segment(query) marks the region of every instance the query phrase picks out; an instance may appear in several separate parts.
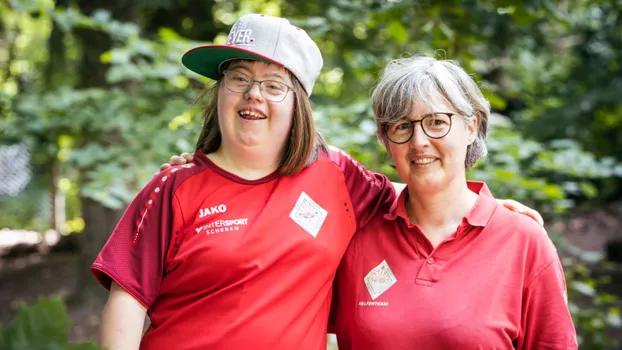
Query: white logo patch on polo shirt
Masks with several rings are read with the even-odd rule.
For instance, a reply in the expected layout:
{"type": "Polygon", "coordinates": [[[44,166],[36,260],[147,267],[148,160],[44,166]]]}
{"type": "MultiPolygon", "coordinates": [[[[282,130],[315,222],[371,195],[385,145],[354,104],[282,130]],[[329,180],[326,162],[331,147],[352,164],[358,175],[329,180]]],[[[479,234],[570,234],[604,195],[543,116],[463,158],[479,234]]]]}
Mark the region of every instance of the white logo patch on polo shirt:
{"type": "Polygon", "coordinates": [[[382,294],[398,281],[385,260],[383,260],[379,265],[374,268],[364,277],[364,281],[370,295],[373,300],[382,294]]]}
{"type": "Polygon", "coordinates": [[[309,197],[306,193],[302,192],[290,214],[290,218],[314,237],[316,237],[327,215],[327,211],[321,207],[309,197]]]}

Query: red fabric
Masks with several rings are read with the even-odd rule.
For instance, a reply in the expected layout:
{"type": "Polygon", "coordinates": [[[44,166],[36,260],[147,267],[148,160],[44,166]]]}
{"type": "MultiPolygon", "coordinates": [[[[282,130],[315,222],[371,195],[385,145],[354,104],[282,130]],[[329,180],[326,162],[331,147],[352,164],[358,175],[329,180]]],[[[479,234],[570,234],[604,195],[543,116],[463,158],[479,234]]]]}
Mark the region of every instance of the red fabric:
{"type": "Polygon", "coordinates": [[[140,349],[325,349],[326,331],[334,274],[357,225],[380,212],[388,210],[395,197],[392,186],[385,177],[368,172],[337,151],[332,151],[296,176],[280,177],[274,175],[255,181],[246,181],[219,168],[202,154],[197,154],[191,168],[176,167],[158,176],[134,200],[93,266],[93,271],[104,286],[109,287],[111,277],[148,308],[152,324],[143,337],[140,349]],[[318,222],[318,206],[327,213],[318,231],[309,233],[289,215],[306,224],[318,222]],[[161,183],[164,176],[168,176],[163,188],[153,197],[154,187],[161,183]],[[134,245],[130,240],[138,229],[140,237],[134,245]]]}
{"type": "Polygon", "coordinates": [[[470,182],[469,187],[480,195],[474,207],[465,217],[455,233],[434,249],[416,225],[409,225],[404,206],[406,189],[386,216],[379,216],[355,235],[339,268],[335,282],[334,325],[340,350],[355,349],[512,349],[577,349],[576,334],[565,299],[566,289],[563,273],[556,250],[546,233],[535,221],[523,215],[512,212],[498,205],[484,184],[470,182]],[[373,299],[364,278],[373,270],[373,280],[367,279],[373,292],[381,282],[391,286],[373,299]],[[389,269],[375,270],[384,260],[389,269]]]}

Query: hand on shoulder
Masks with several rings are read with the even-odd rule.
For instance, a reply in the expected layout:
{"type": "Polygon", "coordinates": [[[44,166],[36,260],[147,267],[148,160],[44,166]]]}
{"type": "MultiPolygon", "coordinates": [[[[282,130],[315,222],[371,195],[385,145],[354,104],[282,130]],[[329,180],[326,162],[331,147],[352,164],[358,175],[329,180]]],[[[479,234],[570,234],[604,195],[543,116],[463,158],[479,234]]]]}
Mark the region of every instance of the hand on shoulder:
{"type": "Polygon", "coordinates": [[[184,152],[179,155],[180,156],[175,155],[171,156],[168,162],[169,163],[162,163],[159,169],[160,172],[172,166],[178,165],[182,165],[193,161],[194,157],[193,154],[188,153],[184,152]]]}

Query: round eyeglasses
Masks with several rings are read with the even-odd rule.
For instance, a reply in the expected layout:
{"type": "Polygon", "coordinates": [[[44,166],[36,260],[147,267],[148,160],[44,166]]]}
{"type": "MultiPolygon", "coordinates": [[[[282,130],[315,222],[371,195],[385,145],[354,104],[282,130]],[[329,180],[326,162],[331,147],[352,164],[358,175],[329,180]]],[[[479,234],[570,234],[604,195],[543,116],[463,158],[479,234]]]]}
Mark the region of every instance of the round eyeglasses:
{"type": "Polygon", "coordinates": [[[385,124],[384,131],[390,141],[397,144],[403,144],[411,140],[414,134],[415,123],[421,123],[422,131],[429,137],[435,139],[439,139],[447,135],[451,129],[452,121],[452,117],[456,113],[442,112],[438,112],[425,115],[419,120],[401,120],[395,123],[389,124],[385,124]]]}
{"type": "Polygon", "coordinates": [[[256,82],[257,84],[258,82],[261,95],[265,99],[272,102],[282,102],[293,88],[282,82],[271,80],[258,81],[243,73],[233,70],[223,70],[225,84],[226,88],[233,92],[243,94],[248,92],[256,82]]]}

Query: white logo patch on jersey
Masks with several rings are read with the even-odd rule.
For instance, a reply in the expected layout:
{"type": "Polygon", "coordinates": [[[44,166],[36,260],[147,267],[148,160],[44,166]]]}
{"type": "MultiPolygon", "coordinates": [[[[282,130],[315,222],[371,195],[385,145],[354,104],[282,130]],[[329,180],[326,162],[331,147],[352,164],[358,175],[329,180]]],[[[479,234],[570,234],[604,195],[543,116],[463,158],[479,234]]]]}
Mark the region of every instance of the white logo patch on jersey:
{"type": "Polygon", "coordinates": [[[384,259],[379,265],[374,268],[364,277],[364,281],[370,295],[373,300],[382,294],[398,281],[384,259]]]}
{"type": "Polygon", "coordinates": [[[327,211],[321,207],[309,197],[306,193],[302,192],[290,214],[290,218],[314,237],[316,237],[327,215],[327,211]]]}

